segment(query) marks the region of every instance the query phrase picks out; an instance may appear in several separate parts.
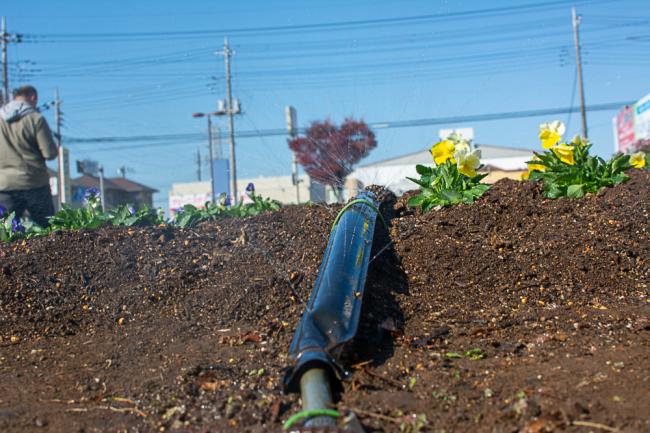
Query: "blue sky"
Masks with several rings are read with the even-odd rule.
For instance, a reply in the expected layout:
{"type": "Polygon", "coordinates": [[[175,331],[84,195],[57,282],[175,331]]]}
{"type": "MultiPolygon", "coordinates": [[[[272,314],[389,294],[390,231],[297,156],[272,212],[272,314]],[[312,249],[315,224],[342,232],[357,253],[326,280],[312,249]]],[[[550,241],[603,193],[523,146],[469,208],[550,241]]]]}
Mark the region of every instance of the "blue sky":
{"type": "MultiPolygon", "coordinates": [[[[42,1],[6,2],[1,11],[7,18],[9,31],[25,34],[24,43],[9,46],[11,85],[31,83],[39,89],[42,102],[50,100],[57,86],[63,99],[64,137],[89,137],[205,133],[205,119],[192,119],[192,112],[213,110],[225,93],[223,58],[215,54],[228,36],[233,49],[233,93],[242,103],[244,114],[236,118],[235,129],[243,131],[284,128],[284,105],[296,106],[300,125],[327,118],[338,121],[349,115],[373,122],[445,117],[573,106],[578,105],[570,6],[575,5],[581,17],[586,100],[588,105],[639,99],[650,91],[650,15],[643,1],[465,1],[369,0],[207,2],[203,1],[42,1]]],[[[196,180],[196,151],[200,146],[206,156],[205,139],[111,143],[69,143],[72,160],[87,158],[99,160],[112,177],[123,164],[135,171],[128,176],[160,190],[154,204],[166,208],[167,192],[172,183],[196,180]]],[[[284,137],[256,137],[237,140],[239,177],[289,174],[291,157],[284,137]]],[[[527,118],[443,125],[447,127],[474,127],[478,143],[537,148],[537,125],[551,118],[527,118]]],[[[377,130],[378,146],[364,163],[421,150],[434,142],[441,126],[377,130]]],[[[614,151],[611,120],[616,111],[588,113],[590,137],[597,153],[607,157],[614,151]]],[[[554,116],[568,123],[568,135],[580,132],[579,114],[554,116]]],[[[224,120],[214,121],[225,129],[224,120]]],[[[45,114],[53,122],[51,110],[45,114]]]]}

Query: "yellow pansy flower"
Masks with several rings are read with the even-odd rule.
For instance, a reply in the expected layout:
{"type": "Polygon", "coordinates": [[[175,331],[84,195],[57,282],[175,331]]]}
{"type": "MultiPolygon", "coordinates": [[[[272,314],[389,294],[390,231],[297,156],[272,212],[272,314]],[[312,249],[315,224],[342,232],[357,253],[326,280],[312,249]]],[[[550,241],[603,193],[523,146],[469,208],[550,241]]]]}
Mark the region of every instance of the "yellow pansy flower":
{"type": "MultiPolygon", "coordinates": [[[[537,171],[544,172],[546,168],[547,167],[540,163],[531,162],[527,163],[529,171],[537,171]]],[[[539,161],[541,162],[537,156],[535,155],[532,159],[532,161],[539,161]]]]}
{"type": "Polygon", "coordinates": [[[464,148],[459,150],[454,153],[454,157],[457,161],[458,171],[462,174],[471,178],[475,177],[477,174],[477,170],[480,166],[480,161],[481,151],[477,149],[470,152],[468,148],[464,148]]]}
{"type": "Polygon", "coordinates": [[[638,169],[642,168],[646,166],[646,157],[644,153],[645,152],[639,152],[632,154],[630,157],[630,163],[634,168],[638,168],[638,169]]]}
{"type": "Polygon", "coordinates": [[[563,162],[569,165],[575,165],[574,152],[574,146],[569,145],[562,143],[553,147],[552,150],[559,159],[563,162]]]}
{"type": "Polygon", "coordinates": [[[557,144],[561,139],[565,131],[565,125],[561,122],[557,120],[549,123],[540,124],[539,129],[539,137],[542,142],[542,147],[545,149],[549,149],[557,144]]]}
{"type": "Polygon", "coordinates": [[[450,140],[442,140],[432,146],[431,151],[432,156],[436,165],[439,165],[450,159],[452,160],[452,163],[455,163],[455,158],[454,160],[453,154],[455,150],[455,144],[450,140]]]}

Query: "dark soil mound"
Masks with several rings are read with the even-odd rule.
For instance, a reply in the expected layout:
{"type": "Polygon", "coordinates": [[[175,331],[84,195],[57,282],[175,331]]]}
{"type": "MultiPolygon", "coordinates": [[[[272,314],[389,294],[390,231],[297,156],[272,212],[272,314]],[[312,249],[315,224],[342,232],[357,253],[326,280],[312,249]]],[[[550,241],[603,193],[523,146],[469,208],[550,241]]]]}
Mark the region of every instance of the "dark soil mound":
{"type": "MultiPolygon", "coordinates": [[[[388,200],[382,209],[393,227],[376,231],[359,336],[343,355],[346,364],[354,373],[338,405],[355,410],[369,431],[526,432],[607,430],[650,431],[646,408],[650,406],[649,284],[650,276],[650,173],[636,170],[629,182],[582,200],[545,200],[535,184],[501,180],[477,203],[420,215],[388,200]]],[[[280,421],[299,408],[297,396],[282,396],[281,379],[289,343],[316,276],[332,221],[339,207],[295,206],[253,218],[223,220],[192,229],[177,230],[166,227],[140,229],[108,228],[93,232],[68,233],[0,246],[0,432],[180,431],[280,432],[280,421]]]]}

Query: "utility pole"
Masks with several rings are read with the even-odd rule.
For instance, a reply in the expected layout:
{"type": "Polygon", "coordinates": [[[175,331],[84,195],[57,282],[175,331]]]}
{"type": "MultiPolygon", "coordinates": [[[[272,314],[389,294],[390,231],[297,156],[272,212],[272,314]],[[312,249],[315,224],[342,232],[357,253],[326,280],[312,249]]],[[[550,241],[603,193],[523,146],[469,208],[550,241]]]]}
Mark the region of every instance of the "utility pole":
{"type": "Polygon", "coordinates": [[[8,59],[7,48],[9,43],[18,43],[22,41],[22,34],[11,34],[7,32],[6,17],[3,16],[1,22],[1,29],[0,40],[2,54],[1,58],[2,64],[2,93],[0,101],[3,104],[10,102],[11,98],[8,70],[8,59]]]}
{"type": "Polygon", "coordinates": [[[68,201],[66,176],[68,169],[66,150],[63,148],[61,138],[61,130],[62,118],[60,106],[62,101],[60,100],[58,88],[55,88],[55,95],[54,105],[55,111],[55,137],[58,153],[58,199],[59,209],[62,209],[62,204],[68,201]]]}
{"type": "MultiPolygon", "coordinates": [[[[216,205],[216,197],[214,173],[213,139],[212,122],[211,116],[215,115],[219,115],[224,113],[218,112],[197,112],[192,114],[192,117],[197,118],[207,117],[208,136],[209,158],[209,165],[210,171],[209,180],[210,178],[211,202],[216,205]]],[[[199,152],[199,169],[198,167],[199,181],[200,179],[200,150],[199,152]]]]}
{"type": "Polygon", "coordinates": [[[576,60],[578,79],[580,101],[581,107],[582,129],[582,135],[584,138],[588,138],[588,131],[587,126],[586,111],[584,89],[581,58],[581,52],[579,34],[580,17],[576,13],[575,6],[572,9],[572,21],[576,54],[576,60]]]}
{"type": "Polygon", "coordinates": [[[55,90],[55,98],[54,102],[55,112],[55,137],[57,146],[60,147],[61,145],[61,115],[60,108],[61,100],[60,102],[58,87],[55,90]]]}
{"type": "Polygon", "coordinates": [[[6,17],[3,16],[2,19],[1,38],[2,36],[2,65],[3,87],[2,104],[7,104],[10,100],[9,91],[8,70],[7,47],[9,34],[7,33],[6,24],[6,17]]]}
{"type": "MultiPolygon", "coordinates": [[[[289,140],[293,139],[297,136],[298,132],[297,127],[297,114],[296,109],[292,106],[285,106],[285,118],[289,140]]],[[[292,183],[296,188],[296,204],[300,204],[300,185],[301,181],[298,176],[298,165],[295,151],[293,152],[292,159],[292,183]]]]}
{"type": "Polygon", "coordinates": [[[226,37],[224,40],[224,49],[223,51],[225,66],[227,94],[227,109],[228,123],[229,145],[229,161],[231,190],[232,198],[231,202],[233,206],[237,204],[238,199],[237,188],[236,159],[235,154],[234,123],[233,115],[235,114],[232,97],[231,78],[230,60],[232,53],[229,47],[228,40],[226,37]]]}
{"type": "Polygon", "coordinates": [[[199,149],[198,147],[196,157],[197,155],[197,179],[200,183],[201,179],[201,156],[200,147],[199,149]]]}
{"type": "Polygon", "coordinates": [[[214,181],[214,168],[213,145],[212,122],[210,113],[207,114],[208,136],[209,158],[209,163],[211,186],[210,185],[211,197],[211,203],[216,204],[215,188],[214,181]]]}
{"type": "Polygon", "coordinates": [[[299,179],[298,172],[298,165],[295,153],[293,154],[292,167],[292,184],[293,182],[296,188],[296,204],[300,204],[300,186],[301,180],[299,179]]]}

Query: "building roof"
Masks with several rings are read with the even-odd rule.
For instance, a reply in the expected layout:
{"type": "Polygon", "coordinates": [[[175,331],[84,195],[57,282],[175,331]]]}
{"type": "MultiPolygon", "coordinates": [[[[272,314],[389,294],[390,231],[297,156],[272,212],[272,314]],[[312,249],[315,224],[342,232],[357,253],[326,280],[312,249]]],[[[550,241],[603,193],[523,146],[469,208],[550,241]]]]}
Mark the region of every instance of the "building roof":
{"type": "Polygon", "coordinates": [[[108,179],[112,184],[118,188],[128,192],[149,192],[154,193],[158,192],[158,190],[139,183],[122,177],[118,177],[114,178],[110,178],[108,179]]]}
{"type": "MultiPolygon", "coordinates": [[[[156,193],[158,190],[130,180],[125,178],[118,177],[116,178],[104,178],[104,188],[106,189],[117,190],[130,193],[135,192],[145,192],[156,193]]],[[[71,184],[74,186],[79,186],[85,188],[99,188],[99,178],[94,176],[86,175],[86,174],[77,178],[71,179],[71,184]]]]}

